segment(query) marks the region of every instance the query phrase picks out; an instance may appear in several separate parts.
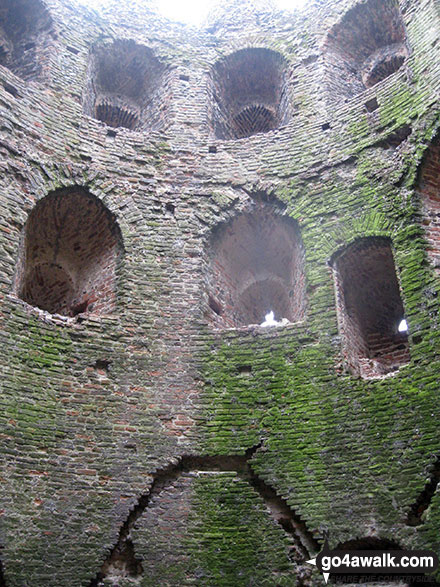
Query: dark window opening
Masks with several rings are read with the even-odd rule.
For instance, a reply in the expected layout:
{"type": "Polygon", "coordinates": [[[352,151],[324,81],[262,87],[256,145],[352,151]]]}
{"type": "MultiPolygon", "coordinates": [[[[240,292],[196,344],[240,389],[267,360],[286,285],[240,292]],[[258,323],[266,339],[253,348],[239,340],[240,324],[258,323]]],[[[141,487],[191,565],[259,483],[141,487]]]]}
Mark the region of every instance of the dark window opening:
{"type": "Polygon", "coordinates": [[[409,55],[405,29],[398,2],[394,0],[368,0],[357,4],[345,14],[339,23],[334,26],[327,37],[325,49],[327,53],[327,80],[330,90],[331,100],[335,97],[349,98],[375,85],[399,70],[409,55]]]}
{"type": "Polygon", "coordinates": [[[288,121],[289,116],[288,107],[288,94],[286,65],[281,55],[271,50],[260,48],[253,48],[238,51],[218,62],[213,69],[214,110],[213,117],[214,130],[217,138],[224,139],[244,138],[259,133],[264,133],[277,128],[288,121]]]}
{"type": "Polygon", "coordinates": [[[372,237],[358,240],[337,256],[333,263],[340,329],[343,339],[343,350],[345,362],[352,373],[365,378],[378,377],[397,370],[409,361],[408,329],[402,327],[405,315],[389,239],[372,237]]]}
{"type": "Polygon", "coordinates": [[[116,290],[115,276],[122,249],[122,242],[120,232],[114,217],[99,200],[80,187],[54,192],[38,202],[30,214],[25,229],[25,240],[19,265],[17,280],[17,292],[19,297],[31,305],[50,312],[72,317],[89,312],[100,314],[112,312],[115,306],[116,290]]]}
{"type": "Polygon", "coordinates": [[[209,314],[209,320],[216,327],[238,327],[252,324],[263,325],[268,314],[273,313],[273,318],[278,323],[299,321],[303,318],[305,311],[304,251],[297,223],[291,219],[274,213],[261,204],[258,210],[252,213],[243,213],[230,222],[220,226],[213,234],[210,251],[209,306],[213,310],[209,314]]]}

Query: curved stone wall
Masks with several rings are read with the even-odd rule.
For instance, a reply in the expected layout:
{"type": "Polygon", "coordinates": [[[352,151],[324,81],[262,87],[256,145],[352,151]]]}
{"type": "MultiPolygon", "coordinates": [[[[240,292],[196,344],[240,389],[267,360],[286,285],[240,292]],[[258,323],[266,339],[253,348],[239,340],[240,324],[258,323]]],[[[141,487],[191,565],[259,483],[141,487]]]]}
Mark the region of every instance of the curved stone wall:
{"type": "Polygon", "coordinates": [[[0,395],[1,490],[0,495],[0,582],[8,586],[56,587],[153,585],[321,585],[323,579],[304,562],[320,549],[327,534],[331,546],[374,544],[439,550],[440,498],[439,490],[439,277],[436,265],[436,139],[440,117],[440,14],[436,0],[315,0],[305,12],[279,13],[270,4],[229,1],[199,30],[163,20],[147,2],[118,2],[101,14],[65,0],[19,1],[16,9],[31,3],[37,17],[21,20],[19,43],[10,2],[0,3],[0,153],[0,344],[2,349],[0,395]],[[391,346],[377,350],[369,338],[376,326],[384,332],[404,312],[408,325],[403,360],[362,373],[358,367],[374,351],[386,355],[391,346]],[[375,42],[348,58],[351,38],[366,40],[379,21],[375,42]],[[279,325],[259,326],[267,295],[279,325]],[[243,131],[217,132],[219,121],[230,130],[233,119],[243,131]],[[341,300],[354,311],[341,321],[341,300]],[[236,303],[243,316],[224,313],[236,303]],[[335,275],[339,270],[341,290],[335,295],[335,275]],[[24,59],[10,60],[18,46],[24,59]]]}

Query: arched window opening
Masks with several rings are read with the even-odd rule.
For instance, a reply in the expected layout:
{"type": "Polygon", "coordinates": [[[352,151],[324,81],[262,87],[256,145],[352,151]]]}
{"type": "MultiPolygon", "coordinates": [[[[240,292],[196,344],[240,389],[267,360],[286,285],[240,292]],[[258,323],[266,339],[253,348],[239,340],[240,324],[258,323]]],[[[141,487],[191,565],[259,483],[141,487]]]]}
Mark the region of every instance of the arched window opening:
{"type": "Polygon", "coordinates": [[[214,66],[213,73],[214,106],[213,119],[214,131],[217,138],[224,139],[234,139],[247,137],[259,133],[264,133],[277,128],[288,121],[288,94],[286,65],[281,55],[271,50],[260,48],[251,48],[238,51],[221,60],[214,66]]]}
{"type": "Polygon", "coordinates": [[[389,239],[368,237],[360,239],[337,255],[333,263],[339,321],[343,342],[344,356],[347,366],[353,374],[366,378],[378,377],[397,370],[409,361],[408,329],[403,327],[406,320],[389,239]]]}
{"type": "Polygon", "coordinates": [[[8,68],[15,74],[25,80],[34,80],[41,76],[44,48],[50,45],[50,37],[52,30],[52,20],[43,4],[38,0],[0,0],[0,64],[8,68]]]}
{"type": "Polygon", "coordinates": [[[326,42],[326,46],[328,74],[327,79],[332,97],[351,97],[375,85],[400,69],[409,53],[406,38],[406,32],[397,0],[369,0],[356,4],[329,33],[326,42]]]}
{"type": "Polygon", "coordinates": [[[431,144],[425,155],[419,176],[418,189],[421,201],[423,220],[422,220],[425,232],[425,236],[428,244],[427,249],[427,254],[435,269],[439,274],[440,270],[440,135],[438,135],[431,144]]]}
{"type": "Polygon", "coordinates": [[[18,272],[17,287],[18,296],[31,305],[46,311],[71,317],[87,312],[98,314],[110,313],[114,310],[116,294],[116,268],[122,252],[122,239],[115,218],[100,201],[81,187],[53,192],[38,202],[30,214],[26,225],[24,243],[18,272]]]}
{"type": "Polygon", "coordinates": [[[133,130],[156,129],[161,127],[163,115],[160,106],[162,100],[164,67],[154,55],[151,49],[138,45],[134,41],[126,40],[119,40],[110,45],[101,45],[94,48],[91,54],[89,72],[89,85],[84,102],[84,112],[111,127],[123,127],[133,130]]]}
{"type": "Polygon", "coordinates": [[[212,236],[210,255],[209,298],[209,320],[215,327],[238,327],[253,324],[262,325],[268,314],[272,315],[271,326],[273,321],[280,323],[287,321],[294,322],[302,319],[305,311],[304,251],[297,224],[291,218],[279,216],[263,208],[255,212],[242,214],[227,224],[219,227],[212,236]]]}

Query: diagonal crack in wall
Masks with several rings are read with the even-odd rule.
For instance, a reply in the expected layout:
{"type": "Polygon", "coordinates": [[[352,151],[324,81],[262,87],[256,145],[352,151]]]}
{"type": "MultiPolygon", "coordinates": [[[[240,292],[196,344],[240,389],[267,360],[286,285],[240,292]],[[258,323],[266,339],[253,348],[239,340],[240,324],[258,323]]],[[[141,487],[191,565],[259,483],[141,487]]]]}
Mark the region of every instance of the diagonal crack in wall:
{"type": "Polygon", "coordinates": [[[424,488],[410,509],[407,516],[406,523],[409,526],[419,526],[425,522],[422,518],[423,514],[430,506],[437,489],[440,482],[440,456],[433,464],[429,478],[426,483],[424,488]]]}
{"type": "Polygon", "coordinates": [[[298,571],[299,577],[304,577],[309,574],[306,569],[300,569],[307,559],[315,555],[320,549],[320,545],[299,515],[288,505],[287,501],[278,495],[274,488],[256,474],[252,468],[251,461],[256,452],[261,448],[261,443],[246,451],[244,455],[213,456],[182,456],[177,463],[170,464],[154,473],[154,479],[149,491],[141,496],[137,504],[130,512],[120,530],[118,540],[95,577],[88,587],[98,587],[101,581],[105,578],[112,563],[124,558],[126,571],[129,576],[138,577],[142,574],[142,567],[140,559],[136,559],[133,545],[130,539],[130,530],[148,507],[153,497],[157,496],[183,473],[195,471],[232,471],[251,485],[264,501],[272,517],[281,527],[288,536],[291,543],[289,558],[298,571]]]}

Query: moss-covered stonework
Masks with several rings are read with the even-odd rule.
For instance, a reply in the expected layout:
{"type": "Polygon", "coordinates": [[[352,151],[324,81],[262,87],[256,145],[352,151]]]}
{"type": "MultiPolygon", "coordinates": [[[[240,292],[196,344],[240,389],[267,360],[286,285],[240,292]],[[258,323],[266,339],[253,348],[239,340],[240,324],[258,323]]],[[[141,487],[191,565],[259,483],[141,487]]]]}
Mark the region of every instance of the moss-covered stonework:
{"type": "Polygon", "coordinates": [[[0,443],[0,567],[6,587],[74,587],[151,585],[268,586],[323,585],[323,578],[304,564],[328,531],[331,546],[369,536],[392,540],[403,546],[440,550],[440,496],[437,490],[422,507],[419,497],[439,472],[440,366],[439,277],[428,256],[418,182],[424,155],[440,127],[440,14],[437,0],[399,0],[409,54],[401,68],[369,89],[336,100],[334,83],[329,86],[327,36],[357,0],[315,0],[305,12],[278,13],[266,2],[229,1],[199,30],[163,20],[147,2],[115,2],[101,14],[65,0],[42,0],[51,24],[35,51],[37,77],[23,80],[4,64],[0,66],[0,349],[0,443]],[[58,189],[80,186],[104,204],[120,227],[125,255],[117,269],[115,312],[98,316],[86,311],[71,319],[30,307],[14,293],[28,215],[38,201],[58,189]],[[244,213],[251,214],[261,201],[297,222],[305,252],[306,313],[300,322],[265,329],[255,325],[223,330],[211,327],[208,285],[211,275],[210,242],[216,228],[244,213]],[[338,326],[331,258],[348,245],[363,237],[390,238],[409,330],[411,362],[390,376],[369,379],[355,378],[346,369],[338,326]],[[234,141],[215,138],[213,68],[219,60],[245,48],[263,48],[280,53],[285,69],[283,99],[288,102],[289,121],[274,130],[234,141]],[[90,97],[91,50],[126,38],[150,49],[165,73],[162,101],[155,95],[154,131],[109,127],[84,113],[90,97]],[[247,473],[234,465],[236,459],[246,461],[247,473]]]}

